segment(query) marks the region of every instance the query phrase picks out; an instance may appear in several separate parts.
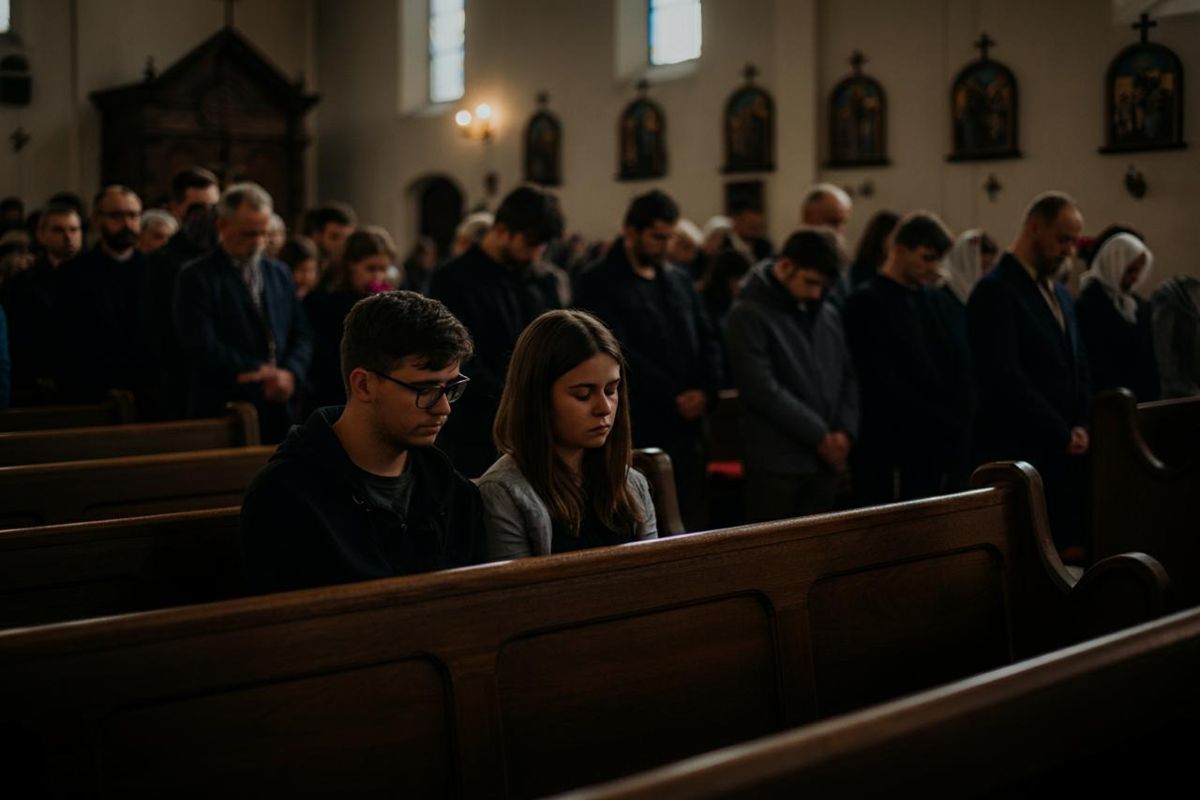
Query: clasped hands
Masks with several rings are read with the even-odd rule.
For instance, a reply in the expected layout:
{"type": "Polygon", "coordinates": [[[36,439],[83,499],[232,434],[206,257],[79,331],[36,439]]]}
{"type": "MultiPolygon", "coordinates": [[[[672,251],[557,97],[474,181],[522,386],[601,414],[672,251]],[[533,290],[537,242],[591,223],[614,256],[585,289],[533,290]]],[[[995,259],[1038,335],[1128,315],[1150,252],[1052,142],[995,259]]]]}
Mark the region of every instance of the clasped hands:
{"type": "Polygon", "coordinates": [[[277,403],[283,403],[290,399],[295,391],[295,376],[291,371],[268,364],[264,364],[254,371],[239,373],[237,377],[237,383],[241,384],[252,383],[261,383],[265,398],[268,402],[277,403]]]}

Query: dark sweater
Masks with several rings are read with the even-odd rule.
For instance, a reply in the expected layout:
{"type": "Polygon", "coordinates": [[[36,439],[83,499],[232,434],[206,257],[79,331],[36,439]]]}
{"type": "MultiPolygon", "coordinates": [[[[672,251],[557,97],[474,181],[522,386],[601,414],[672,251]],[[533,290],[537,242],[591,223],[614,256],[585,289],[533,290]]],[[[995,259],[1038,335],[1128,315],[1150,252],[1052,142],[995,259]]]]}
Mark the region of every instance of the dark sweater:
{"type": "Polygon", "coordinates": [[[59,361],[58,383],[61,399],[87,402],[98,401],[112,388],[132,390],[136,395],[144,393],[149,376],[146,347],[149,337],[146,315],[150,304],[146,292],[144,256],[136,251],[124,263],[113,259],[98,246],[59,266],[57,300],[62,346],[59,361]]]}
{"type": "Polygon", "coordinates": [[[1119,313],[1105,287],[1097,281],[1088,286],[1075,303],[1081,337],[1086,349],[1091,376],[1091,386],[1094,393],[1121,387],[1129,388],[1140,402],[1156,400],[1161,396],[1159,377],[1154,348],[1150,305],[1138,298],[1136,321],[1131,323],[1119,313]]]}
{"type": "Polygon", "coordinates": [[[435,272],[430,289],[431,296],[440,301],[465,325],[474,340],[476,354],[461,370],[472,379],[470,389],[457,404],[442,433],[442,444],[454,454],[456,466],[470,476],[481,474],[496,459],[490,431],[497,412],[509,361],[519,335],[530,322],[545,311],[561,307],[553,275],[536,273],[531,269],[510,269],[488,257],[481,247],[475,245],[460,256],[449,261],[435,272]],[[470,464],[460,463],[457,448],[469,448],[477,451],[470,464]]]}
{"type": "Polygon", "coordinates": [[[433,447],[410,449],[408,471],[413,478],[407,513],[402,519],[395,508],[381,502],[342,447],[332,427],[343,411],[339,406],[316,411],[303,426],[296,426],[249,487],[242,507],[242,549],[246,575],[251,589],[260,592],[288,590],[433,571],[474,564],[482,560],[484,537],[481,500],[476,486],[457,473],[443,454],[433,447]]]}
{"type": "Polygon", "coordinates": [[[576,305],[591,312],[608,324],[621,344],[627,364],[634,443],[636,447],[671,447],[682,439],[701,436],[702,420],[686,421],[678,412],[674,398],[684,390],[699,389],[709,395],[711,408],[722,383],[722,346],[701,300],[685,270],[665,263],[652,281],[639,276],[628,261],[623,240],[617,240],[610,249],[607,256],[580,275],[575,290],[576,305]]]}
{"type": "Polygon", "coordinates": [[[345,389],[340,366],[340,350],[345,320],[353,306],[366,295],[350,291],[327,292],[318,290],[310,293],[304,300],[303,304],[313,335],[313,353],[304,393],[304,406],[313,409],[331,405],[340,405],[346,402],[345,389]]]}

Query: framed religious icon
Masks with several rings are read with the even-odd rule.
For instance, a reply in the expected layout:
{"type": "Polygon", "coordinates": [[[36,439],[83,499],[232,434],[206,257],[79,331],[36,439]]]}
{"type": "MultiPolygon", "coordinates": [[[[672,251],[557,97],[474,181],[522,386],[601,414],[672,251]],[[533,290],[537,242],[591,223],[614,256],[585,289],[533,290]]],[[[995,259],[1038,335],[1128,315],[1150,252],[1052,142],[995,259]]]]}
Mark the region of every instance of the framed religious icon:
{"type": "Polygon", "coordinates": [[[524,165],[525,181],[546,186],[557,186],[561,184],[561,157],[562,127],[557,117],[546,108],[549,97],[544,91],[538,97],[539,108],[530,119],[525,129],[524,144],[524,165]]]}
{"type": "Polygon", "coordinates": [[[750,208],[761,209],[765,216],[765,186],[763,180],[743,180],[727,182],[724,187],[724,213],[728,216],[732,216],[738,208],[750,208]]]}
{"type": "Polygon", "coordinates": [[[667,170],[666,128],[664,113],[660,106],[646,97],[647,83],[643,79],[638,85],[639,96],[622,111],[618,128],[619,150],[619,162],[618,179],[623,180],[638,180],[665,177],[667,170]]]}
{"type": "Polygon", "coordinates": [[[1015,76],[1008,67],[988,57],[988,49],[996,43],[985,33],[974,45],[981,50],[981,57],[963,68],[953,82],[950,99],[951,111],[953,152],[946,158],[950,161],[992,160],[1021,157],[1018,145],[1018,86],[1015,76]]]}
{"type": "Polygon", "coordinates": [[[775,109],[773,100],[769,93],[752,83],[758,71],[753,65],[748,65],[743,72],[747,84],[735,91],[727,101],[724,115],[725,173],[774,171],[774,145],[775,109]]]}
{"type": "Polygon", "coordinates": [[[834,168],[851,167],[884,166],[890,164],[886,149],[887,115],[886,93],[879,81],[862,73],[862,65],[868,60],[857,50],[850,59],[855,72],[838,83],[831,93],[829,101],[829,157],[825,166],[834,168]]]}
{"type": "Polygon", "coordinates": [[[1157,25],[1144,14],[1133,27],[1141,31],[1141,41],[1122,50],[1109,65],[1105,81],[1106,111],[1106,143],[1099,152],[1110,153],[1186,148],[1183,138],[1183,69],[1181,61],[1174,52],[1165,46],[1147,41],[1149,29],[1157,25]]]}

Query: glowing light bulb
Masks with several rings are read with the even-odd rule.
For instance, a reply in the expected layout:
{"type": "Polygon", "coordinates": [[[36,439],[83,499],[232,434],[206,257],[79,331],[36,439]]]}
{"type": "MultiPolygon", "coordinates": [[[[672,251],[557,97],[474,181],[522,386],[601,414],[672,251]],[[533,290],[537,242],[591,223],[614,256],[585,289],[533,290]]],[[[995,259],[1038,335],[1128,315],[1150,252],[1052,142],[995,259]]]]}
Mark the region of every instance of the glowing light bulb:
{"type": "Polygon", "coordinates": [[[493,111],[490,105],[486,103],[482,103],[477,106],[475,111],[476,117],[482,120],[490,120],[493,115],[493,111]]]}
{"type": "Polygon", "coordinates": [[[454,119],[456,123],[459,127],[466,127],[472,122],[472,116],[470,112],[464,109],[457,112],[454,119]]]}

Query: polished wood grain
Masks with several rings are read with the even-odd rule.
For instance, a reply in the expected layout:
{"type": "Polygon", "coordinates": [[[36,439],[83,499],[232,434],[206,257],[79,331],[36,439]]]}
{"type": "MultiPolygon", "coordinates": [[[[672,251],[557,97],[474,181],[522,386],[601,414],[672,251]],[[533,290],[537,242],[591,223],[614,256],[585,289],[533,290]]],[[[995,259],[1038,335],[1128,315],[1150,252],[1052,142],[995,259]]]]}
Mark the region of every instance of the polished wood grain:
{"type": "Polygon", "coordinates": [[[10,783],[61,796],[208,794],[273,793],[283,787],[318,794],[343,790],[411,796],[524,797],[559,791],[784,729],[958,676],[952,673],[997,667],[1069,643],[1107,625],[1102,616],[1118,584],[1131,616],[1150,619],[1164,611],[1166,578],[1152,558],[1118,555],[1076,582],[1057,559],[1046,528],[1039,478],[1027,465],[996,465],[978,474],[980,489],[948,497],[439,573],[0,633],[0,702],[11,747],[0,747],[0,765],[10,783]],[[867,648],[853,632],[887,635],[867,648]],[[848,682],[838,674],[849,669],[864,678],[848,682]],[[962,636],[975,620],[983,630],[962,636]]]}
{"type": "Polygon", "coordinates": [[[736,797],[740,798],[911,797],[1180,796],[1190,794],[1200,733],[1195,721],[1200,712],[1200,611],[1193,610],[1038,658],[832,720],[686,760],[644,774],[562,796],[574,800],[668,800],[736,797]]]}
{"type": "Polygon", "coordinates": [[[0,529],[116,518],[238,505],[249,483],[276,448],[270,446],[257,446],[20,466],[0,468],[0,529]]]}
{"type": "Polygon", "coordinates": [[[133,395],[125,391],[111,391],[107,400],[100,403],[84,405],[57,405],[11,408],[0,411],[0,432],[13,432],[111,425],[133,423],[135,416],[133,395]]]}
{"type": "Polygon", "coordinates": [[[0,466],[46,463],[260,445],[257,411],[249,403],[230,403],[223,417],[208,419],[0,433],[0,466]]]}
{"type": "Polygon", "coordinates": [[[1088,499],[1088,518],[1095,558],[1134,549],[1156,557],[1169,571],[1181,605],[1200,604],[1200,529],[1197,512],[1200,508],[1200,397],[1138,405],[1127,390],[1099,394],[1092,403],[1090,476],[1088,499]]]}

